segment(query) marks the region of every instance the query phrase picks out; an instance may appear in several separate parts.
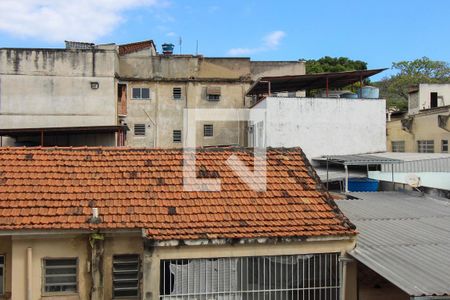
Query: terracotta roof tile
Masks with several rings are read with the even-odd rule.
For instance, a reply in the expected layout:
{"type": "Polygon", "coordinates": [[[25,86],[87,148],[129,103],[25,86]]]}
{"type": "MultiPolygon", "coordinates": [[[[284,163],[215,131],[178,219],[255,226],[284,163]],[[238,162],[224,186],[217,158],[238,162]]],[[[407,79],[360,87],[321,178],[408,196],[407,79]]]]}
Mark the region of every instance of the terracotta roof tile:
{"type": "Polygon", "coordinates": [[[198,175],[220,179],[222,184],[222,191],[188,191],[183,189],[183,153],[179,150],[116,148],[0,148],[0,230],[43,229],[146,229],[148,238],[158,240],[216,238],[295,237],[342,235],[355,235],[354,227],[340,212],[330,195],[321,189],[316,175],[300,149],[268,149],[267,154],[268,164],[267,191],[255,192],[236,175],[226,162],[230,155],[235,154],[248,165],[253,165],[251,150],[228,148],[200,150],[196,153],[198,175]],[[98,207],[101,223],[89,223],[93,206],[98,207]]]}
{"type": "MultiPolygon", "coordinates": [[[[142,50],[153,47],[155,47],[153,40],[146,40],[148,41],[144,41],[132,43],[127,44],[119,45],[119,55],[124,55],[142,50]]],[[[86,159],[86,155],[82,158],[86,159]]],[[[125,155],[125,159],[127,159],[126,157],[125,155]]],[[[91,159],[93,158],[88,158],[91,159]]]]}

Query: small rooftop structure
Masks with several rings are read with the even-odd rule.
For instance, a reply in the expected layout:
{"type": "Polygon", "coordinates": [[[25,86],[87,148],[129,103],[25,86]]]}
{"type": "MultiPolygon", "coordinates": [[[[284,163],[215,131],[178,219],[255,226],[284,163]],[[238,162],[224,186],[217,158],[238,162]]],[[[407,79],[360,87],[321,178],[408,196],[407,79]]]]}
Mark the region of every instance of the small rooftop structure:
{"type": "Polygon", "coordinates": [[[335,72],[302,75],[286,76],[281,76],[261,77],[251,86],[247,93],[247,96],[254,95],[268,94],[278,92],[293,92],[301,90],[305,90],[327,88],[327,89],[336,88],[342,88],[357,82],[360,82],[369,77],[377,74],[387,69],[383,69],[361,70],[357,71],[335,72]]]}
{"type": "Polygon", "coordinates": [[[357,198],[353,200],[341,200],[336,203],[357,227],[359,233],[357,247],[349,253],[356,259],[398,287],[412,297],[441,296],[450,296],[450,290],[450,202],[422,196],[418,193],[408,194],[400,192],[375,192],[371,193],[351,193],[350,195],[357,198]]]}

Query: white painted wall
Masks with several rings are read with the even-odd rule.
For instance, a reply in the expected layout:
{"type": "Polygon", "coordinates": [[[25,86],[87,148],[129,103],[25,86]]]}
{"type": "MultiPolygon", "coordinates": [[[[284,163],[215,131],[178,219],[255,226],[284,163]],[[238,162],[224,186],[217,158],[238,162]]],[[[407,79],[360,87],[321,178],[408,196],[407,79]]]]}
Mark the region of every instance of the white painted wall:
{"type": "MultiPolygon", "coordinates": [[[[450,172],[414,172],[420,179],[420,185],[426,187],[446,190],[450,190],[450,172]]],[[[392,173],[390,172],[370,171],[368,175],[369,178],[383,181],[392,182],[392,173]]],[[[397,183],[407,184],[407,176],[412,173],[399,173],[395,172],[394,175],[394,182],[397,183]]]]}
{"type": "MultiPolygon", "coordinates": [[[[372,100],[360,99],[306,98],[289,98],[269,97],[256,105],[253,109],[266,108],[264,146],[279,147],[301,147],[309,159],[325,155],[359,154],[364,153],[386,151],[386,137],[385,100],[381,99],[372,100]]],[[[256,145],[260,144],[259,140],[260,134],[256,134],[254,138],[249,136],[249,140],[253,138],[256,145]]]]}
{"type": "Polygon", "coordinates": [[[450,84],[420,84],[418,93],[410,94],[409,99],[410,106],[409,107],[409,114],[417,114],[421,110],[432,108],[430,106],[430,92],[438,92],[438,106],[443,106],[450,105],[450,84]],[[416,103],[416,100],[420,106],[412,105],[412,103],[416,103]],[[414,98],[418,96],[418,101],[414,98]]]}

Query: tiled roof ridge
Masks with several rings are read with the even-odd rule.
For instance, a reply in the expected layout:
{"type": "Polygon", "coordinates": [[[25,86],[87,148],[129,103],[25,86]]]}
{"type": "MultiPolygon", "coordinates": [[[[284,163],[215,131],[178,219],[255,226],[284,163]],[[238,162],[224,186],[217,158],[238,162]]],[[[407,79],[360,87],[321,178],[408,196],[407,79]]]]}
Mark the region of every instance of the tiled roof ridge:
{"type": "Polygon", "coordinates": [[[124,55],[146,49],[150,47],[155,46],[153,40],[146,40],[142,41],[124,44],[119,45],[119,55],[124,55]]]}

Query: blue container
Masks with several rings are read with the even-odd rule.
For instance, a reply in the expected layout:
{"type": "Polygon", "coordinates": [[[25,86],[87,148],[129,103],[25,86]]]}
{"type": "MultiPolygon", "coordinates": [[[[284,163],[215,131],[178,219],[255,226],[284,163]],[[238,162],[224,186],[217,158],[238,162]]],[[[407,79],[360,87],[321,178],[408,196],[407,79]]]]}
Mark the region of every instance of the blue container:
{"type": "Polygon", "coordinates": [[[379,88],[371,86],[365,86],[359,89],[358,90],[358,94],[359,94],[361,98],[370,99],[378,99],[379,97],[379,88]]]}
{"type": "Polygon", "coordinates": [[[377,180],[366,178],[350,178],[348,181],[348,190],[351,192],[374,192],[378,191],[379,183],[379,181],[377,180]]]}
{"type": "Polygon", "coordinates": [[[174,45],[175,44],[168,43],[164,43],[163,45],[162,43],[163,54],[171,54],[173,53],[174,45]]]}

